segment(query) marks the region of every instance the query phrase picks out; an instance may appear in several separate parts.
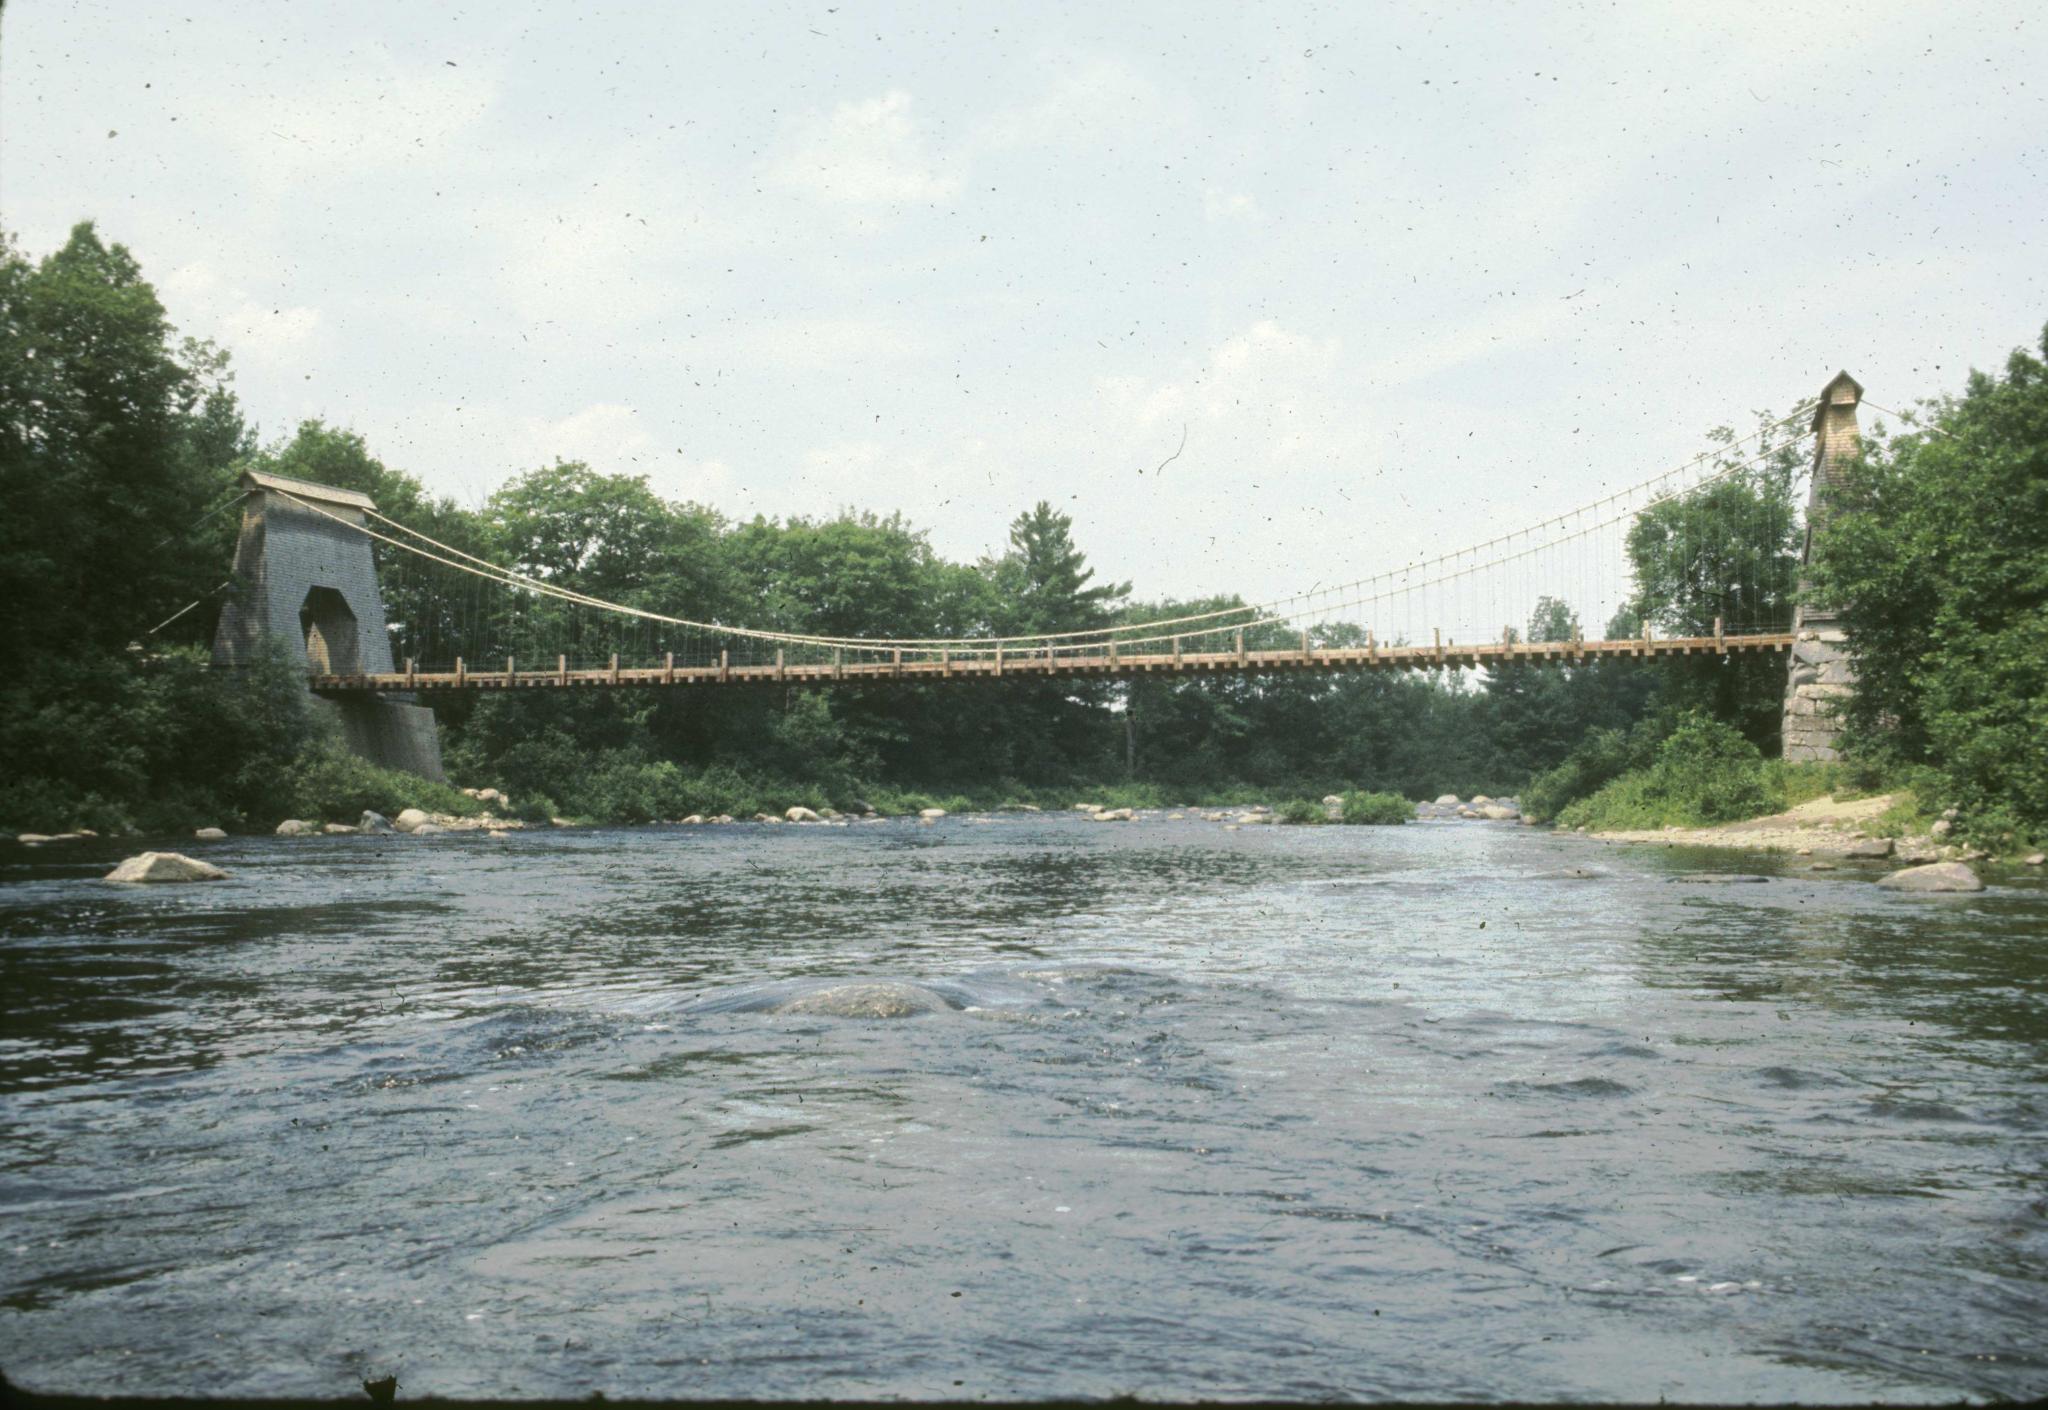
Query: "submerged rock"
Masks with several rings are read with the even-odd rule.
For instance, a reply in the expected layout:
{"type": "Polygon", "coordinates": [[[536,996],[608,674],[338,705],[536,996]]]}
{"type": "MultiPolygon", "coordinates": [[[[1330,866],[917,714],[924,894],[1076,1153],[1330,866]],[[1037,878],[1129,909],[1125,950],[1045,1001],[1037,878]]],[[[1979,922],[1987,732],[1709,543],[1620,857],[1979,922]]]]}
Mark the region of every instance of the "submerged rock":
{"type": "Polygon", "coordinates": [[[181,854],[150,851],[127,859],[103,879],[108,882],[131,883],[152,883],[185,882],[224,879],[228,874],[219,868],[181,854]]]}
{"type": "Polygon", "coordinates": [[[886,1019],[914,1017],[946,1010],[950,1007],[940,996],[919,986],[893,981],[878,981],[842,984],[804,994],[776,1005],[775,1013],[853,1018],[886,1019]]]}
{"type": "Polygon", "coordinates": [[[1908,868],[1894,872],[1880,879],[1876,884],[1882,888],[1915,893],[1949,893],[1982,891],[1986,886],[1971,868],[1959,862],[1942,862],[1908,868]]]}

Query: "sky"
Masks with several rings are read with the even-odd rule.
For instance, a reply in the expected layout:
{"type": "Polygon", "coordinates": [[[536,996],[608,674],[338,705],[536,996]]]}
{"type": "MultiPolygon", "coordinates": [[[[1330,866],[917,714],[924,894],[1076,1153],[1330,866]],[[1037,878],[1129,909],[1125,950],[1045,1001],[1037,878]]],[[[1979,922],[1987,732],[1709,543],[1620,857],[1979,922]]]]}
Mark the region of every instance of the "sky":
{"type": "Polygon", "coordinates": [[[138,255],[179,329],[229,349],[246,410],[270,440],[311,416],[358,431],[385,462],[472,506],[518,471],[574,458],[736,517],[902,511],[950,558],[1001,551],[1010,520],[1041,498],[1070,514],[1090,562],[1149,598],[1236,590],[1255,600],[1488,538],[1648,477],[1699,452],[1708,429],[1786,410],[1847,368],[1887,407],[1955,389],[2048,323],[2048,14],[2035,3],[1770,3],[931,6],[903,4],[191,4],[13,1],[0,19],[0,222],[35,256],[86,217],[138,255]]]}

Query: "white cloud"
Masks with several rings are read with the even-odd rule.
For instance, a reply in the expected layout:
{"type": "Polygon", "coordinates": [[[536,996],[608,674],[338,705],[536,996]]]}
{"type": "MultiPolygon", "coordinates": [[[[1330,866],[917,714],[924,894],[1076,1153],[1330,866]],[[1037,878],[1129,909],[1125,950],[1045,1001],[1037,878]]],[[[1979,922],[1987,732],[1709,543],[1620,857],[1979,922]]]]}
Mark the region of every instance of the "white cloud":
{"type": "Polygon", "coordinates": [[[1235,221],[1252,224],[1262,221],[1265,216],[1254,197],[1243,192],[1226,192],[1213,187],[1204,192],[1204,218],[1211,222],[1235,221]]]}
{"type": "Polygon", "coordinates": [[[378,49],[368,63],[354,71],[310,81],[251,73],[194,106],[197,120],[237,154],[258,180],[271,187],[294,187],[311,178],[331,183],[337,176],[387,173],[397,168],[465,160],[469,153],[452,149],[489,113],[498,93],[495,79],[483,71],[428,61],[401,61],[378,49]]]}
{"type": "Polygon", "coordinates": [[[893,89],[879,97],[839,104],[829,116],[809,120],[796,130],[768,171],[772,180],[825,202],[857,206],[937,202],[951,196],[960,184],[930,152],[913,116],[914,100],[905,90],[893,89]]]}
{"type": "Polygon", "coordinates": [[[1043,63],[1052,73],[1041,98],[994,114],[982,127],[981,140],[992,147],[1089,147],[1149,137],[1158,129],[1179,124],[1186,116],[1184,105],[1168,97],[1157,84],[1133,66],[1113,57],[1062,52],[1047,56],[1043,63]]]}
{"type": "Polygon", "coordinates": [[[780,320],[748,329],[734,339],[739,351],[749,358],[782,367],[809,371],[868,366],[885,361],[907,361],[935,356],[945,345],[935,329],[918,328],[897,320],[852,317],[780,320]]]}
{"type": "Polygon", "coordinates": [[[557,419],[527,416],[519,419],[514,434],[507,439],[515,461],[522,464],[541,464],[557,459],[586,461],[596,469],[614,473],[636,468],[632,463],[647,458],[656,442],[634,408],[616,403],[596,403],[557,419]]]}
{"type": "Polygon", "coordinates": [[[236,365],[256,375],[286,373],[308,356],[323,315],[317,307],[265,302],[203,261],[179,266],[159,282],[165,304],[176,312],[182,332],[214,341],[229,349],[236,365]]]}

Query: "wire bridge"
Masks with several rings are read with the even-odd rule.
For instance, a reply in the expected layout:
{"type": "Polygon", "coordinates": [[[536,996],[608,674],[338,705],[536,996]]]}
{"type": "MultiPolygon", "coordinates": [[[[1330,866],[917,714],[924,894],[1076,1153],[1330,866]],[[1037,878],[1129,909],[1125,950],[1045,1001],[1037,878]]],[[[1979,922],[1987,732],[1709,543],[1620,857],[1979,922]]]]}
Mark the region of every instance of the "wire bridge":
{"type": "Polygon", "coordinates": [[[371,550],[390,653],[335,650],[345,634],[301,610],[312,689],[323,694],[616,688],[853,687],[888,684],[1468,670],[1788,652],[1794,644],[1792,610],[1797,569],[1794,483],[1821,459],[1811,402],[1796,413],[1596,501],[1481,542],[1256,604],[1225,598],[1054,631],[1001,634],[987,626],[919,636],[833,635],[660,611],[645,591],[603,596],[579,589],[575,573],[498,561],[483,541],[460,545],[383,516],[365,499],[322,502],[304,483],[260,476],[276,508],[318,518],[321,533],[371,550]]]}

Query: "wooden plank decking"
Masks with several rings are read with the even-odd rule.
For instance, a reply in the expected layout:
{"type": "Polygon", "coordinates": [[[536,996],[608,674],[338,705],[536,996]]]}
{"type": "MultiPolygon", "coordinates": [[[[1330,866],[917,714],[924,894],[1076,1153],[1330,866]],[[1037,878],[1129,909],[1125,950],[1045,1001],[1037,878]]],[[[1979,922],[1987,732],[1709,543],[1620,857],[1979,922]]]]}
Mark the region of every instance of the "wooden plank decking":
{"type": "Polygon", "coordinates": [[[1106,648],[1090,654],[1029,652],[1004,655],[826,663],[622,667],[616,663],[594,670],[570,670],[556,663],[536,670],[513,661],[511,670],[479,670],[460,660],[454,670],[311,676],[309,686],[321,695],[469,690],[752,686],[786,684],[837,686],[1023,679],[1105,679],[1499,667],[1526,664],[1575,664],[1602,659],[1657,659],[1677,656],[1789,652],[1794,642],[1793,633],[1539,643],[1435,644],[1361,648],[1125,655],[1106,648]]]}

